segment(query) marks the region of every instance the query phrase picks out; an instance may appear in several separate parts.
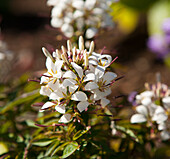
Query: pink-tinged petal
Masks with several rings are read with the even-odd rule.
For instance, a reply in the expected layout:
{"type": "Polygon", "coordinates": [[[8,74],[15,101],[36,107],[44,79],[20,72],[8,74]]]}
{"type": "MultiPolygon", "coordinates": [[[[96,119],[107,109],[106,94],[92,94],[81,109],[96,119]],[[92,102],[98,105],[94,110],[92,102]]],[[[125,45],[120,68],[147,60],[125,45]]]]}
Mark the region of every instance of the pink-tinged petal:
{"type": "Polygon", "coordinates": [[[98,85],[94,82],[88,82],[85,86],[85,90],[93,90],[98,88],[98,85]]]}
{"type": "Polygon", "coordinates": [[[95,80],[95,76],[94,73],[90,73],[86,75],[83,81],[85,82],[88,81],[93,80],[94,81],[95,80]]]}
{"type": "Polygon", "coordinates": [[[71,99],[75,101],[87,101],[87,99],[88,99],[86,94],[85,93],[81,91],[78,91],[72,95],[71,99]]]}
{"type": "Polygon", "coordinates": [[[71,79],[65,79],[63,82],[63,86],[65,87],[70,86],[74,86],[77,82],[75,80],[71,79]]]}
{"type": "Polygon", "coordinates": [[[72,115],[70,114],[64,114],[59,120],[58,122],[61,123],[67,123],[71,121],[72,119],[72,115]]]}
{"type": "Polygon", "coordinates": [[[46,102],[39,111],[40,112],[42,112],[46,109],[53,107],[55,104],[51,102],[46,102]]]}
{"type": "Polygon", "coordinates": [[[146,117],[144,115],[140,114],[134,114],[131,118],[130,122],[133,123],[142,123],[147,121],[146,117]]]}
{"type": "Polygon", "coordinates": [[[114,80],[117,76],[115,73],[111,72],[106,72],[103,77],[104,82],[105,80],[105,85],[109,84],[109,82],[110,84],[112,80],[113,82],[113,78],[114,80]]]}
{"type": "Polygon", "coordinates": [[[146,118],[148,115],[148,111],[146,107],[147,106],[139,105],[141,106],[137,106],[136,109],[137,112],[145,116],[146,118]]]}
{"type": "Polygon", "coordinates": [[[63,105],[57,105],[56,107],[55,105],[55,110],[62,114],[65,114],[66,110],[65,111],[65,106],[63,105]]]}
{"type": "Polygon", "coordinates": [[[76,79],[77,75],[76,77],[75,73],[73,73],[73,72],[69,70],[68,72],[67,70],[63,76],[63,78],[69,78],[76,79]]]}
{"type": "Polygon", "coordinates": [[[41,95],[50,96],[50,95],[52,92],[49,88],[48,86],[41,86],[40,93],[41,95]]]}
{"type": "Polygon", "coordinates": [[[71,63],[73,67],[76,71],[78,74],[81,79],[83,75],[83,71],[82,67],[81,67],[75,63],[73,62],[71,62],[71,63]]]}
{"type": "Polygon", "coordinates": [[[104,107],[110,103],[110,100],[106,99],[107,98],[102,98],[100,102],[101,106],[104,107]]]}
{"type": "Polygon", "coordinates": [[[82,101],[78,103],[77,108],[80,112],[84,111],[88,106],[89,104],[90,103],[86,101],[82,101]]]}

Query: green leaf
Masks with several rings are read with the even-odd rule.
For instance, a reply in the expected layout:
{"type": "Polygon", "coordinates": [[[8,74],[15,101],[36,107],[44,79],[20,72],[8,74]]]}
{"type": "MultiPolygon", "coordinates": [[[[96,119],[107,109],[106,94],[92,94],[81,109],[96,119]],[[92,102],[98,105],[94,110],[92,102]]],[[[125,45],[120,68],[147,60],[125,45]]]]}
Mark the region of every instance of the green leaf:
{"type": "Polygon", "coordinates": [[[86,133],[89,131],[87,130],[82,130],[84,131],[80,130],[73,136],[73,140],[76,140],[86,133]]]}
{"type": "Polygon", "coordinates": [[[0,113],[2,113],[2,114],[9,110],[14,109],[12,108],[20,104],[25,103],[34,99],[40,96],[39,91],[40,90],[35,90],[35,91],[28,93],[26,93],[19,97],[13,101],[9,103],[4,107],[2,108],[0,113]]]}
{"type": "Polygon", "coordinates": [[[127,128],[125,128],[122,126],[115,125],[115,127],[116,129],[121,131],[133,138],[134,138],[136,142],[139,142],[139,140],[132,130],[131,130],[127,128]]]}
{"type": "Polygon", "coordinates": [[[69,144],[71,142],[66,142],[64,143],[55,149],[51,155],[52,156],[58,152],[58,151],[62,150],[65,146],[69,144]]]}
{"type": "Polygon", "coordinates": [[[72,142],[66,146],[63,152],[63,154],[61,158],[67,158],[68,157],[76,151],[79,147],[78,143],[74,141],[75,142],[72,142]]]}
{"type": "Polygon", "coordinates": [[[30,127],[34,127],[38,128],[38,126],[36,126],[34,121],[29,119],[27,121],[26,119],[26,124],[30,127]]]}
{"type": "Polygon", "coordinates": [[[46,146],[48,145],[54,141],[53,139],[41,139],[37,141],[32,143],[32,145],[39,146],[43,146],[41,147],[46,146]]]}
{"type": "Polygon", "coordinates": [[[44,157],[40,159],[59,159],[59,157],[58,156],[54,156],[52,157],[44,157]]]}
{"type": "Polygon", "coordinates": [[[60,141],[57,141],[57,140],[51,144],[47,149],[45,155],[45,156],[49,156],[55,148],[59,145],[60,141]]]}

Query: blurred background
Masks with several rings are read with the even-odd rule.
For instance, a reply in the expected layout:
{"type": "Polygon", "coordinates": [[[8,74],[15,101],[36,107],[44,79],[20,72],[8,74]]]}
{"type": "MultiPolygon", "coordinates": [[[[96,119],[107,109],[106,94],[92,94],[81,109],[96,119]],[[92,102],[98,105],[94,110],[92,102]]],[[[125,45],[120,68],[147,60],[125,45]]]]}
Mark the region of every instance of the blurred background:
{"type": "MultiPolygon", "coordinates": [[[[115,23],[114,29],[102,33],[95,38],[96,50],[101,49],[106,45],[106,53],[110,53],[113,57],[117,56],[119,57],[114,67],[116,67],[116,72],[120,75],[125,75],[125,78],[119,81],[119,83],[115,89],[123,94],[127,94],[135,90],[140,90],[145,82],[151,83],[155,81],[155,73],[160,71],[163,82],[170,84],[168,76],[169,74],[169,67],[165,64],[164,60],[160,59],[147,48],[147,42],[148,38],[153,32],[155,26],[161,29],[161,20],[170,14],[166,4],[170,0],[165,0],[161,1],[157,0],[142,0],[141,2],[137,2],[134,0],[123,0],[112,5],[113,10],[111,14],[115,23]],[[166,9],[168,13],[164,13],[166,9]],[[154,23],[156,19],[157,24],[154,23]]],[[[27,72],[38,71],[45,68],[45,58],[41,51],[41,47],[44,46],[51,51],[53,47],[54,49],[59,48],[61,44],[66,45],[66,39],[62,38],[61,33],[57,29],[50,27],[50,12],[51,8],[46,5],[46,0],[0,0],[0,16],[1,38],[6,44],[9,50],[14,53],[14,58],[8,65],[10,70],[3,82],[11,78],[16,78],[27,72]]]]}
{"type": "MultiPolygon", "coordinates": [[[[66,42],[67,38],[63,36],[59,29],[51,28],[50,21],[51,11],[52,7],[47,6],[47,0],[0,0],[0,78],[0,125],[3,125],[0,131],[0,136],[3,142],[0,141],[0,155],[7,152],[9,148],[14,155],[18,149],[20,152],[20,146],[24,151],[31,135],[29,134],[34,131],[38,109],[30,106],[35,102],[45,102],[46,98],[39,95],[39,92],[33,90],[41,88],[39,84],[29,83],[28,78],[38,79],[45,70],[45,62],[46,58],[40,49],[44,46],[51,52],[56,49],[60,49],[61,45],[66,46],[66,42]]],[[[111,13],[114,23],[114,29],[104,30],[95,37],[95,51],[100,52],[105,47],[104,53],[110,54],[114,58],[118,56],[116,62],[111,65],[112,69],[120,76],[125,76],[112,87],[113,94],[110,96],[123,95],[127,96],[133,91],[140,92],[144,90],[144,82],[152,83],[156,83],[156,73],[160,73],[162,82],[170,86],[170,40],[164,36],[170,37],[170,22],[162,27],[165,19],[170,18],[170,0],[116,0],[111,6],[111,13]],[[151,38],[156,35],[160,36],[160,38],[151,38]]],[[[114,110],[114,114],[119,114],[129,120],[133,110],[125,98],[123,113],[121,113],[121,108],[114,110]]],[[[120,98],[120,103],[123,101],[120,98]]],[[[162,154],[166,154],[162,151],[161,152],[162,154]]],[[[113,106],[115,103],[113,100],[113,106]]]]}

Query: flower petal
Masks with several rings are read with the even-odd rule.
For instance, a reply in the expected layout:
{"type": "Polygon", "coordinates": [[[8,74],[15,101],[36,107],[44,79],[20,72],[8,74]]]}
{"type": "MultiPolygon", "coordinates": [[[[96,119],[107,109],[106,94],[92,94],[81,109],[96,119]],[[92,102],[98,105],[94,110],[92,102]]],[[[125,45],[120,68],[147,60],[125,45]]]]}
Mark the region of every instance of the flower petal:
{"type": "Polygon", "coordinates": [[[63,78],[69,78],[76,79],[77,76],[70,70],[68,72],[67,70],[63,76],[63,78]]]}
{"type": "Polygon", "coordinates": [[[170,139],[170,132],[166,130],[165,130],[160,133],[162,140],[165,140],[163,141],[170,139]]]}
{"type": "Polygon", "coordinates": [[[49,108],[55,105],[54,103],[50,102],[46,102],[39,111],[39,112],[43,112],[45,108],[46,109],[49,108]]]}
{"type": "Polygon", "coordinates": [[[147,121],[146,117],[144,115],[140,114],[135,114],[131,117],[130,122],[133,123],[142,123],[147,121]]]}
{"type": "Polygon", "coordinates": [[[105,70],[105,67],[98,65],[95,70],[95,75],[99,77],[97,78],[102,78],[104,74],[105,70]]]}
{"type": "Polygon", "coordinates": [[[57,90],[57,91],[51,93],[50,95],[50,99],[55,100],[61,100],[59,99],[64,98],[64,96],[62,92],[62,91],[57,90]]]}
{"type": "Polygon", "coordinates": [[[78,74],[81,79],[83,75],[83,70],[80,66],[73,62],[71,62],[71,63],[73,67],[76,71],[78,74]]]}
{"type": "Polygon", "coordinates": [[[59,120],[58,122],[61,123],[67,123],[71,121],[72,119],[72,115],[70,114],[64,114],[59,120]]]}
{"type": "Polygon", "coordinates": [[[88,28],[86,31],[86,34],[85,35],[87,39],[91,39],[92,38],[97,34],[98,30],[97,28],[91,27],[92,28],[88,28]]]}
{"type": "Polygon", "coordinates": [[[63,81],[63,85],[64,87],[71,86],[75,85],[77,82],[75,80],[71,79],[66,79],[63,81]]]}
{"type": "Polygon", "coordinates": [[[83,10],[84,8],[84,1],[80,0],[74,0],[72,4],[73,7],[79,10],[83,10]]]}
{"type": "Polygon", "coordinates": [[[148,115],[148,111],[146,107],[147,106],[140,105],[136,107],[136,111],[141,114],[145,116],[146,118],[148,115]]]}
{"type": "Polygon", "coordinates": [[[53,92],[49,89],[48,85],[46,86],[41,86],[40,93],[41,95],[50,96],[50,94],[53,92]]]}
{"type": "Polygon", "coordinates": [[[85,93],[81,91],[78,91],[72,95],[71,99],[75,101],[87,101],[87,99],[88,99],[86,94],[85,93]]]}
{"type": "Polygon", "coordinates": [[[55,110],[62,114],[64,114],[66,112],[65,107],[64,105],[57,105],[55,108],[55,110]]]}
{"type": "Polygon", "coordinates": [[[89,73],[85,76],[84,81],[84,82],[92,80],[95,80],[95,76],[94,73],[89,73]]]}
{"type": "Polygon", "coordinates": [[[55,65],[55,70],[57,71],[61,71],[62,66],[64,61],[62,60],[56,60],[55,65]]]}
{"type": "Polygon", "coordinates": [[[111,81],[114,81],[112,80],[118,76],[114,73],[112,72],[106,72],[103,77],[104,81],[105,81],[105,85],[109,84],[111,81]]]}
{"type": "Polygon", "coordinates": [[[71,37],[73,36],[74,32],[73,26],[70,25],[66,23],[64,23],[61,28],[61,30],[64,34],[65,36],[70,38],[71,37]]]}
{"type": "Polygon", "coordinates": [[[95,7],[96,1],[97,0],[86,0],[85,3],[85,7],[87,10],[91,10],[95,7]]]}
{"type": "Polygon", "coordinates": [[[151,104],[152,102],[151,98],[149,97],[145,97],[145,98],[141,100],[141,104],[145,105],[146,106],[151,104]]]}
{"type": "Polygon", "coordinates": [[[85,86],[85,90],[91,90],[99,88],[98,87],[98,85],[94,82],[88,82],[85,86]]]}
{"type": "Polygon", "coordinates": [[[106,99],[107,98],[102,98],[100,102],[101,106],[104,107],[110,103],[110,100],[106,99]]]}
{"type": "Polygon", "coordinates": [[[163,103],[165,108],[168,108],[166,109],[170,108],[170,97],[168,96],[169,97],[164,97],[162,100],[163,103]]]}
{"type": "Polygon", "coordinates": [[[86,101],[82,101],[78,103],[77,108],[80,112],[84,111],[88,106],[89,104],[90,103],[86,101]]]}

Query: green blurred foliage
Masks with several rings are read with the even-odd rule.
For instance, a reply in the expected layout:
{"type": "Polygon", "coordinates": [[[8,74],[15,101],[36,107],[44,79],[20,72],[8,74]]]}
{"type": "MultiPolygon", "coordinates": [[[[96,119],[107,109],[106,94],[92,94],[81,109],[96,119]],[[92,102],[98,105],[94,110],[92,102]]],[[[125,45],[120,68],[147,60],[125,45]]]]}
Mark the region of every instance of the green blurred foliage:
{"type": "Polygon", "coordinates": [[[159,0],[121,0],[119,1],[126,5],[137,10],[141,11],[145,11],[146,10],[153,4],[157,1],[159,0]]]}
{"type": "Polygon", "coordinates": [[[163,34],[162,28],[162,24],[165,18],[166,18],[170,17],[170,0],[161,0],[163,1],[159,1],[152,6],[148,12],[148,31],[150,35],[157,34],[161,34],[159,35],[163,34]]]}

